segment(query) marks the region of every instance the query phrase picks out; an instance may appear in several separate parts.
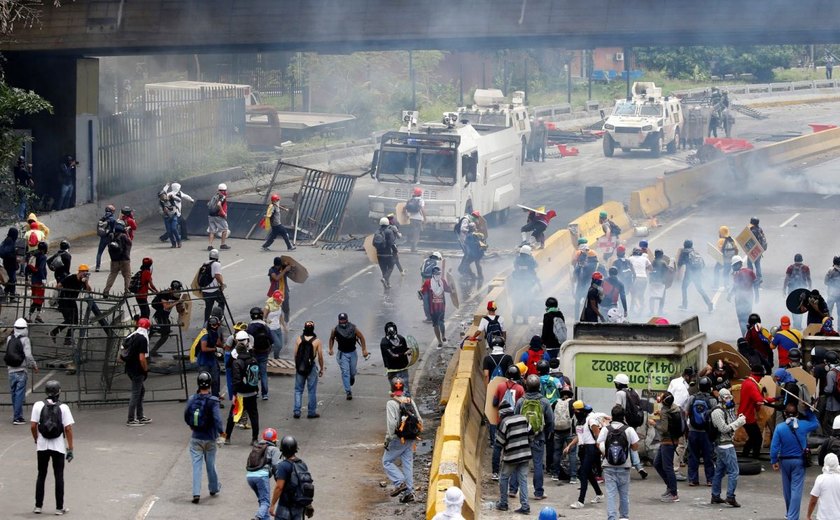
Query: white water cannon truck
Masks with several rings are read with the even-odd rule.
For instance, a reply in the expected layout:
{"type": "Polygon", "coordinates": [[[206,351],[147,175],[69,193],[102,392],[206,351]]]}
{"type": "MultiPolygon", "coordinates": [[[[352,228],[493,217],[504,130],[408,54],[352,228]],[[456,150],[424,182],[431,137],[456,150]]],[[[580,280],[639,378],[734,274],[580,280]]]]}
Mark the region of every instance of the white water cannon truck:
{"type": "Polygon", "coordinates": [[[620,148],[624,153],[635,149],[648,149],[654,157],[658,157],[664,148],[669,153],[676,152],[685,123],[681,102],[675,97],[662,96],[661,89],[651,82],[635,82],[632,87],[632,98],[617,100],[612,114],[604,121],[603,152],[606,157],[613,157],[616,148],[620,148]]]}

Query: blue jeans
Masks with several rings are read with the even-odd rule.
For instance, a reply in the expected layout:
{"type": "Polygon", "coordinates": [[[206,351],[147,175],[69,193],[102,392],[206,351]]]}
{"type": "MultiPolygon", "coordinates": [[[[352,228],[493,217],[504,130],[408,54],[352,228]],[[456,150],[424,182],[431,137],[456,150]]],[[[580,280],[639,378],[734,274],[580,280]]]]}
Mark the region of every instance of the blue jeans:
{"type": "Polygon", "coordinates": [[[414,452],[415,441],[411,440],[406,440],[404,444],[400,438],[394,438],[389,442],[388,447],[383,455],[382,464],[386,474],[392,485],[395,486],[405,483],[407,488],[407,493],[413,493],[413,474],[414,452]],[[397,468],[396,461],[401,460],[401,468],[397,468]]]}
{"type": "Polygon", "coordinates": [[[101,266],[101,259],[104,252],[109,242],[107,235],[105,236],[99,236],[100,241],[97,249],[95,269],[99,269],[101,266]]]}
{"type": "MultiPolygon", "coordinates": [[[[210,364],[203,365],[199,365],[200,370],[207,371],[211,376],[211,393],[213,396],[220,397],[220,371],[219,364],[214,358],[210,364]]],[[[232,395],[228,395],[228,398],[232,398],[232,395]]]]}
{"type": "Polygon", "coordinates": [[[615,467],[604,465],[603,470],[603,475],[605,482],[607,510],[607,520],[615,520],[618,518],[629,518],[629,498],[630,468],[619,467],[615,467]],[[616,498],[618,498],[618,516],[616,513],[616,498]]]}
{"type": "Polygon", "coordinates": [[[26,200],[25,195],[21,194],[21,199],[18,206],[18,218],[20,221],[24,221],[26,216],[26,208],[27,204],[26,200]]]}
{"type": "Polygon", "coordinates": [[[676,476],[673,468],[676,445],[668,444],[661,444],[654,460],[654,466],[657,472],[664,482],[669,492],[673,495],[678,495],[676,476]]]}
{"type": "Polygon", "coordinates": [[[721,493],[722,481],[725,472],[728,477],[727,493],[726,498],[734,498],[739,475],[739,468],[737,460],[737,453],[734,447],[726,448],[715,447],[716,459],[715,473],[712,482],[712,496],[719,497],[721,493]]]}
{"type": "Polygon", "coordinates": [[[24,420],[23,413],[23,407],[25,402],[27,379],[27,370],[17,371],[8,373],[10,387],[10,391],[13,408],[13,420],[24,420]]]}
{"type": "Polygon", "coordinates": [[[492,452],[492,461],[491,463],[492,473],[497,474],[500,472],[501,445],[496,442],[497,425],[489,424],[488,429],[490,437],[490,445],[492,452]]]}
{"type": "Polygon", "coordinates": [[[521,508],[526,511],[530,510],[528,499],[528,488],[527,481],[529,465],[527,461],[522,463],[514,465],[503,463],[501,468],[500,483],[500,496],[499,505],[503,507],[508,507],[508,493],[511,476],[515,476],[515,481],[518,485],[511,485],[510,492],[516,493],[518,488],[519,497],[521,508]]]}
{"type": "Polygon", "coordinates": [[[248,484],[254,492],[257,497],[259,506],[258,510],[253,517],[258,520],[269,520],[270,518],[268,514],[270,503],[270,480],[268,476],[263,477],[247,477],[246,479],[248,484]]]}
{"type": "Polygon", "coordinates": [[[358,355],[355,349],[353,352],[346,352],[338,351],[337,356],[338,364],[340,368],[342,381],[345,392],[351,392],[351,377],[354,381],[357,370],[357,361],[358,355]]]}
{"type": "Polygon", "coordinates": [[[69,208],[73,205],[74,184],[62,184],[60,193],[58,209],[61,210],[69,208]]]}
{"type": "Polygon", "coordinates": [[[690,431],[688,437],[689,456],[688,463],[688,481],[694,483],[699,482],[699,459],[702,455],[704,466],[704,474],[706,482],[711,482],[715,471],[714,463],[712,459],[712,444],[706,432],[694,431],[690,431]]]}
{"type": "Polygon", "coordinates": [[[164,219],[165,223],[165,229],[168,235],[171,245],[175,245],[180,244],[181,240],[179,225],[179,217],[176,215],[174,215],[164,219]]]}
{"type": "Polygon", "coordinates": [[[215,440],[204,440],[191,438],[189,448],[192,464],[193,473],[192,490],[193,496],[200,496],[201,492],[202,470],[202,461],[206,467],[208,478],[208,485],[210,493],[216,493],[221,489],[215,467],[215,462],[217,447],[215,440]]]}
{"type": "MultiPolygon", "coordinates": [[[[566,433],[555,430],[554,441],[554,458],[555,456],[554,466],[555,474],[560,476],[562,461],[564,457],[563,450],[576,436],[573,432],[566,433]]],[[[578,465],[577,448],[569,449],[568,457],[569,461],[568,468],[569,479],[577,478],[578,465]]]]}
{"type": "Polygon", "coordinates": [[[261,395],[265,397],[269,395],[268,381],[267,368],[267,362],[269,358],[269,352],[264,354],[259,354],[255,355],[259,368],[260,381],[261,389],[261,395]]]}
{"type": "Polygon", "coordinates": [[[298,416],[301,414],[302,400],[304,385],[306,385],[308,392],[308,415],[311,416],[315,414],[317,410],[317,394],[318,372],[317,364],[314,364],[309,376],[303,376],[297,373],[295,375],[294,404],[294,415],[298,416]]]}
{"type": "Polygon", "coordinates": [[[273,345],[272,353],[274,359],[279,359],[280,353],[284,345],[283,332],[282,327],[277,329],[269,329],[272,339],[272,347],[273,345]]]}
{"type": "Polygon", "coordinates": [[[535,496],[539,497],[544,495],[544,490],[543,486],[544,478],[545,450],[545,443],[544,432],[535,437],[531,444],[531,450],[534,470],[533,483],[535,496]]]}
{"type": "Polygon", "coordinates": [[[783,493],[786,506],[786,520],[799,520],[800,506],[804,486],[805,476],[805,471],[802,458],[793,459],[786,459],[780,460],[780,466],[782,477],[783,493]]]}

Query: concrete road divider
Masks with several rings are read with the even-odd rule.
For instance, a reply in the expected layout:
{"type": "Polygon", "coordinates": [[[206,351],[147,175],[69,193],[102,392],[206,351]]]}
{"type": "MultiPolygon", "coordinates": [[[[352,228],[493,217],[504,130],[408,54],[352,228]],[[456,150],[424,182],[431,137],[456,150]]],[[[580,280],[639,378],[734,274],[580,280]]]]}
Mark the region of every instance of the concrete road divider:
{"type": "Polygon", "coordinates": [[[654,185],[646,187],[640,190],[631,192],[629,204],[629,216],[636,219],[651,218],[663,212],[669,208],[669,201],[665,192],[665,186],[664,179],[660,178],[654,185]]]}

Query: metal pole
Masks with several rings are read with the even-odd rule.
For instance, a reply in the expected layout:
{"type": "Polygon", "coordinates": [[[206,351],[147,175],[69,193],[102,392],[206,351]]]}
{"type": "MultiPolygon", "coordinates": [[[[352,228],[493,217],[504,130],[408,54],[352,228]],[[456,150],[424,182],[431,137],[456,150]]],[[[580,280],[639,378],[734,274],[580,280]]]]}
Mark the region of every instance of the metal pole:
{"type": "Polygon", "coordinates": [[[293,245],[296,245],[298,231],[299,219],[299,209],[297,201],[296,200],[295,207],[295,226],[293,240],[293,245]]]}
{"type": "Polygon", "coordinates": [[[413,65],[413,51],[409,50],[409,73],[411,85],[412,93],[412,110],[416,110],[416,90],[415,73],[413,65]]]}
{"type": "Polygon", "coordinates": [[[464,106],[464,93],[463,72],[463,62],[459,60],[459,106],[464,106]]]}
{"type": "Polygon", "coordinates": [[[570,57],[566,65],[567,81],[567,103],[571,106],[572,89],[571,68],[572,61],[570,57]]]}
{"type": "Polygon", "coordinates": [[[524,88],[523,86],[524,93],[524,97],[523,102],[527,107],[528,101],[528,62],[527,57],[524,61],[524,88]]]}
{"type": "Polygon", "coordinates": [[[592,74],[594,66],[593,54],[594,50],[588,50],[587,53],[587,60],[588,90],[588,100],[591,101],[592,99],[592,74]]]}
{"type": "Polygon", "coordinates": [[[631,49],[627,47],[623,48],[624,60],[624,70],[626,74],[626,98],[629,99],[631,98],[631,94],[630,71],[629,66],[631,49]]]}
{"type": "Polygon", "coordinates": [[[334,219],[330,221],[329,222],[322,231],[318,235],[315,239],[312,244],[314,246],[321,237],[331,226],[334,221],[334,219]]]}

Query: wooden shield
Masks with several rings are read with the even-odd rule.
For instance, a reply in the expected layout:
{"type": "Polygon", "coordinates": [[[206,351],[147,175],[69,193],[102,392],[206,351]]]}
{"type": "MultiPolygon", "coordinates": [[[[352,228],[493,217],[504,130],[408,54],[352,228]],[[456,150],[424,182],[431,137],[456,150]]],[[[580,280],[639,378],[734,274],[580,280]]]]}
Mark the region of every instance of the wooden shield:
{"type": "Polygon", "coordinates": [[[191,282],[190,287],[192,293],[194,297],[198,298],[202,298],[202,294],[199,287],[198,282],[198,269],[191,282]]]}
{"type": "Polygon", "coordinates": [[[305,267],[290,256],[282,255],[280,258],[284,265],[291,265],[292,267],[287,276],[292,281],[299,284],[303,284],[308,278],[308,271],[305,267]]]}
{"type": "Polygon", "coordinates": [[[488,226],[486,219],[480,215],[477,220],[476,225],[476,230],[484,235],[485,241],[489,239],[488,226]]]}
{"type": "Polygon", "coordinates": [[[420,355],[420,348],[418,343],[414,337],[410,335],[405,337],[407,345],[409,349],[410,355],[409,363],[408,367],[410,367],[417,363],[419,359],[420,355]]]}
{"type": "Polygon", "coordinates": [[[378,259],[375,247],[373,245],[373,234],[366,236],[363,244],[365,252],[370,262],[374,264],[378,264],[378,259]]]}
{"type": "Polygon", "coordinates": [[[768,375],[762,378],[759,382],[760,388],[765,389],[767,397],[776,397],[778,392],[779,392],[777,383],[774,381],[772,376],[768,375]]]}
{"type": "Polygon", "coordinates": [[[822,324],[812,323],[805,328],[803,332],[803,338],[809,336],[814,336],[822,329],[822,324]]]}
{"type": "Polygon", "coordinates": [[[453,305],[457,308],[459,308],[460,304],[457,286],[451,272],[447,272],[445,276],[446,281],[450,288],[450,298],[453,305]]]}
{"type": "MultiPolygon", "coordinates": [[[[707,242],[707,251],[710,256],[714,259],[717,264],[724,265],[723,256],[720,250],[716,246],[709,242],[707,242]]],[[[723,267],[728,267],[727,265],[723,267]]]]}
{"type": "Polygon", "coordinates": [[[397,221],[399,225],[404,226],[410,224],[410,220],[407,213],[405,209],[406,202],[401,202],[396,204],[395,211],[395,216],[397,221]]]}
{"type": "Polygon", "coordinates": [[[787,372],[791,373],[798,382],[805,385],[812,397],[817,398],[817,382],[815,378],[802,367],[789,368],[787,372]]]}
{"type": "Polygon", "coordinates": [[[750,375],[750,366],[748,360],[738,352],[736,348],[725,342],[717,341],[708,345],[708,359],[707,363],[712,366],[719,360],[722,360],[733,368],[735,372],[733,379],[744,379],[750,375]]]}
{"type": "Polygon", "coordinates": [[[734,237],[734,239],[745,255],[750,259],[754,261],[758,258],[761,257],[764,252],[763,248],[749,227],[748,225],[741,233],[734,237]]]}
{"type": "Polygon", "coordinates": [[[494,407],[492,402],[496,391],[498,387],[503,385],[507,382],[507,378],[501,376],[497,376],[490,380],[487,389],[484,410],[485,416],[490,424],[494,425],[498,423],[498,408],[494,407]]]}
{"type": "Polygon", "coordinates": [[[178,324],[184,329],[188,329],[190,324],[193,305],[193,303],[190,299],[189,294],[183,293],[180,300],[176,305],[176,309],[178,314],[178,324]]]}

